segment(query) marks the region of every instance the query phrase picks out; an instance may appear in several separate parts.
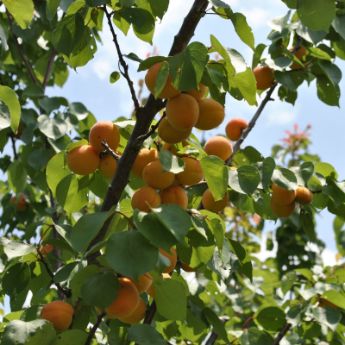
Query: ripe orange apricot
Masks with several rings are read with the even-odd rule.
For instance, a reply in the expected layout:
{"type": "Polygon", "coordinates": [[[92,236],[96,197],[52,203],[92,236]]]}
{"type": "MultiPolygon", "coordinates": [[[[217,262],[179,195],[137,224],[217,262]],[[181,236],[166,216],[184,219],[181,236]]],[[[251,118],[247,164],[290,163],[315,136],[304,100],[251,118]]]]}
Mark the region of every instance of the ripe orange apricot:
{"type": "Polygon", "coordinates": [[[272,187],[272,202],[279,205],[287,205],[293,203],[296,195],[295,190],[289,190],[282,187],[274,183],[273,183],[271,189],[272,187]]]}
{"type": "Polygon", "coordinates": [[[170,253],[167,252],[161,248],[159,250],[160,254],[165,257],[170,261],[170,265],[165,268],[163,272],[166,273],[171,273],[174,269],[176,265],[177,261],[177,256],[176,249],[173,247],[170,248],[170,253]]]}
{"type": "Polygon", "coordinates": [[[225,131],[228,138],[233,141],[237,141],[241,136],[244,129],[248,127],[248,123],[245,119],[239,118],[234,118],[230,120],[226,126],[225,131]]]}
{"type": "Polygon", "coordinates": [[[225,114],[225,110],[222,104],[210,98],[205,99],[201,99],[199,102],[199,117],[195,127],[202,130],[208,130],[213,129],[219,126],[223,122],[225,114]]]}
{"type": "Polygon", "coordinates": [[[99,153],[104,150],[102,143],[103,140],[108,144],[111,149],[115,151],[119,145],[120,139],[120,135],[118,127],[110,121],[98,121],[91,127],[89,135],[89,139],[90,145],[92,145],[97,153],[99,153]]]}
{"type": "Polygon", "coordinates": [[[265,90],[271,87],[274,83],[274,75],[273,71],[270,67],[266,66],[256,66],[253,71],[256,81],[256,85],[258,90],[265,90]]]}
{"type": "Polygon", "coordinates": [[[211,138],[206,142],[206,143],[204,147],[205,152],[209,155],[214,155],[220,158],[225,161],[231,156],[232,152],[232,146],[228,139],[225,138],[221,136],[216,136],[211,138]]]}
{"type": "Polygon", "coordinates": [[[146,305],[143,299],[139,297],[139,301],[137,306],[133,312],[128,316],[124,317],[119,317],[118,319],[122,322],[129,324],[135,324],[140,322],[145,316],[146,309],[146,305]]]}
{"type": "Polygon", "coordinates": [[[144,167],[142,177],[145,182],[150,186],[157,189],[164,189],[170,186],[174,183],[175,179],[175,175],[172,173],[168,171],[164,171],[162,165],[159,160],[154,160],[156,161],[151,162],[147,165],[144,167]]]}
{"type": "MultiPolygon", "coordinates": [[[[292,68],[290,69],[296,70],[301,69],[305,67],[305,65],[303,62],[305,61],[306,57],[308,54],[308,52],[306,48],[302,46],[301,46],[293,53],[296,58],[302,62],[302,64],[297,62],[293,62],[290,67],[292,68]]],[[[294,50],[293,48],[292,52],[294,50]]]]}
{"type": "Polygon", "coordinates": [[[219,200],[215,201],[215,200],[210,190],[211,189],[206,189],[202,197],[202,204],[204,208],[205,209],[216,213],[221,211],[227,206],[229,201],[227,192],[221,200],[219,200]]]}
{"type": "Polygon", "coordinates": [[[111,304],[111,305],[106,308],[106,312],[109,318],[113,319],[116,318],[124,318],[132,314],[137,307],[139,303],[140,298],[139,293],[134,283],[128,278],[124,277],[120,277],[118,280],[120,286],[117,292],[117,296],[111,304]]]}
{"type": "Polygon", "coordinates": [[[149,163],[153,161],[158,159],[158,154],[156,149],[152,148],[150,149],[146,148],[142,148],[139,152],[132,167],[132,172],[137,176],[142,177],[142,172],[145,166],[149,163]]]}
{"type": "Polygon", "coordinates": [[[204,98],[208,91],[208,87],[201,83],[199,85],[199,89],[197,90],[198,89],[189,90],[187,93],[192,96],[198,101],[204,98]]]}
{"type": "Polygon", "coordinates": [[[188,205],[188,197],[186,192],[183,187],[177,186],[171,186],[167,188],[162,190],[161,189],[160,195],[162,203],[163,204],[174,204],[178,205],[183,208],[186,209],[188,205]]]}
{"type": "Polygon", "coordinates": [[[39,251],[41,255],[45,256],[52,252],[54,250],[54,246],[51,244],[47,243],[42,245],[38,248],[38,252],[39,251]]]}
{"type": "Polygon", "coordinates": [[[153,279],[150,273],[147,272],[139,276],[137,281],[133,281],[136,286],[140,294],[141,293],[145,292],[149,289],[153,282],[153,279]]]}
{"type": "Polygon", "coordinates": [[[172,127],[167,118],[164,118],[160,123],[158,127],[158,133],[159,137],[167,143],[172,144],[174,144],[182,141],[188,138],[191,133],[191,128],[190,128],[186,130],[178,130],[173,127],[172,127]]]}
{"type": "Polygon", "coordinates": [[[104,156],[106,157],[101,158],[99,168],[100,172],[106,177],[108,178],[112,178],[115,174],[117,169],[117,161],[110,155],[104,156]]]}
{"type": "Polygon", "coordinates": [[[61,301],[53,301],[43,306],[41,313],[41,318],[50,321],[57,330],[62,331],[67,330],[70,326],[72,322],[74,311],[73,307],[69,304],[65,302],[61,301]]]}
{"type": "Polygon", "coordinates": [[[91,145],[82,145],[73,149],[67,153],[67,162],[70,170],[75,173],[81,175],[87,175],[94,172],[99,167],[100,161],[99,155],[91,145]]]}
{"type": "Polygon", "coordinates": [[[302,204],[310,204],[313,198],[313,193],[307,188],[302,186],[298,186],[296,190],[296,196],[295,201],[296,201],[302,204]]]}
{"type": "Polygon", "coordinates": [[[198,102],[191,96],[187,94],[181,94],[168,100],[166,107],[166,115],[169,122],[171,126],[178,130],[183,131],[190,130],[197,123],[199,116],[199,109],[198,102]]]}
{"type": "Polygon", "coordinates": [[[19,193],[18,196],[12,196],[10,199],[10,204],[14,206],[15,206],[16,210],[19,211],[25,211],[26,209],[27,203],[26,198],[24,193],[19,193]]]}
{"type": "MultiPolygon", "coordinates": [[[[156,84],[157,77],[162,63],[157,63],[155,64],[149,68],[145,77],[145,82],[147,87],[152,94],[154,93],[154,89],[156,84]]],[[[171,77],[169,75],[166,82],[166,83],[158,98],[167,99],[174,97],[180,94],[180,91],[179,91],[173,86],[171,77]]]]}
{"type": "Polygon", "coordinates": [[[276,203],[274,199],[272,197],[271,202],[271,207],[274,214],[279,217],[286,217],[290,216],[293,212],[295,208],[295,202],[293,201],[292,203],[288,204],[280,204],[276,203]]]}
{"type": "Polygon", "coordinates": [[[176,175],[176,178],[179,183],[183,185],[193,185],[199,183],[203,178],[203,173],[201,167],[200,161],[190,157],[181,157],[184,162],[184,171],[181,172],[176,175]]]}
{"type": "Polygon", "coordinates": [[[148,186],[144,186],[137,190],[133,195],[131,200],[131,204],[134,210],[135,209],[139,209],[140,211],[147,212],[151,212],[151,208],[155,208],[160,206],[161,202],[161,200],[160,196],[156,191],[156,190],[148,186]]]}

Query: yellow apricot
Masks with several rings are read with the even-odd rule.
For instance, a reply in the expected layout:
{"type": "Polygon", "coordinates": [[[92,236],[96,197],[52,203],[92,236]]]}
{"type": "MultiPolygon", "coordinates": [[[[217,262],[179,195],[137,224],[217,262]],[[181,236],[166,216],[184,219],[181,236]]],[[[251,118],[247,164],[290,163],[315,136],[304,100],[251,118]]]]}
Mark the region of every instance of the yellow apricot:
{"type": "Polygon", "coordinates": [[[27,203],[26,198],[24,193],[19,193],[18,196],[12,196],[10,199],[10,204],[14,206],[15,206],[17,211],[25,211],[26,209],[27,203]]]}
{"type": "Polygon", "coordinates": [[[160,123],[158,127],[158,133],[159,137],[167,143],[172,144],[174,144],[182,141],[188,138],[191,133],[191,129],[183,130],[183,131],[175,129],[176,128],[172,127],[167,118],[164,118],[160,123]]]}
{"type": "Polygon", "coordinates": [[[171,186],[167,188],[162,190],[161,189],[160,195],[162,203],[163,204],[174,204],[178,205],[183,208],[186,209],[188,205],[188,197],[186,192],[182,187],[178,186],[171,186]]]}
{"type": "Polygon", "coordinates": [[[307,188],[302,186],[298,186],[296,190],[296,196],[295,201],[296,201],[302,204],[310,204],[313,198],[313,193],[307,188]]]}
{"type": "Polygon", "coordinates": [[[141,211],[146,212],[150,212],[151,208],[155,208],[159,207],[161,203],[161,199],[159,195],[156,191],[156,190],[148,186],[144,186],[137,190],[133,195],[131,200],[131,204],[133,208],[134,209],[138,209],[141,211]]]}
{"type": "MultiPolygon", "coordinates": [[[[295,70],[302,69],[305,67],[305,63],[303,63],[305,60],[308,54],[308,52],[306,48],[302,46],[301,46],[293,53],[296,58],[302,62],[302,64],[297,62],[293,62],[290,67],[291,69],[295,70]]],[[[294,50],[293,48],[292,52],[294,50]]]]}
{"type": "Polygon", "coordinates": [[[273,183],[271,189],[272,187],[272,202],[279,205],[287,205],[292,203],[295,199],[296,194],[294,190],[289,190],[279,186],[277,184],[273,183]]]}
{"type": "Polygon", "coordinates": [[[145,182],[150,186],[157,189],[164,189],[170,186],[174,183],[175,179],[175,175],[172,173],[168,171],[164,171],[162,165],[159,160],[158,160],[151,162],[147,165],[144,167],[142,177],[145,182]]]}
{"type": "Polygon", "coordinates": [[[140,177],[142,176],[142,172],[145,166],[149,163],[157,159],[158,159],[158,154],[156,149],[152,148],[150,149],[146,148],[142,148],[139,152],[132,167],[132,171],[135,175],[140,177]]]}
{"type": "Polygon", "coordinates": [[[102,143],[103,140],[108,144],[111,149],[115,151],[119,145],[120,139],[120,135],[118,127],[110,121],[99,121],[94,124],[90,130],[89,139],[90,145],[92,145],[97,153],[99,153],[104,150],[102,143]]]}
{"type": "Polygon", "coordinates": [[[71,171],[77,174],[82,175],[87,175],[94,172],[98,167],[100,163],[100,159],[97,152],[94,150],[93,146],[89,145],[82,145],[73,149],[67,153],[67,163],[71,171]]]}
{"type": "Polygon", "coordinates": [[[191,96],[187,94],[181,94],[168,100],[166,107],[166,115],[169,122],[171,126],[178,130],[183,131],[190,130],[197,123],[199,116],[199,109],[198,102],[191,96]]]}
{"type": "Polygon", "coordinates": [[[100,162],[99,169],[104,176],[108,178],[112,178],[115,174],[117,169],[117,161],[110,155],[108,155],[102,158],[101,158],[100,162]]]}
{"type": "Polygon", "coordinates": [[[203,178],[203,173],[201,167],[200,161],[190,157],[181,157],[184,162],[184,171],[181,172],[176,175],[176,178],[179,183],[183,185],[193,185],[199,183],[203,178]]]}
{"type": "Polygon", "coordinates": [[[171,273],[174,269],[176,266],[177,260],[177,256],[176,249],[173,247],[170,248],[170,253],[167,252],[161,248],[159,250],[160,254],[168,259],[170,262],[169,266],[166,267],[163,272],[166,273],[171,273]]]}
{"type": "Polygon", "coordinates": [[[141,293],[145,292],[149,289],[153,282],[153,279],[150,273],[149,274],[148,272],[143,274],[138,277],[137,281],[133,281],[136,286],[140,294],[141,293]]]}
{"type": "Polygon", "coordinates": [[[210,98],[205,99],[201,99],[199,102],[199,117],[195,127],[202,130],[208,130],[213,129],[219,126],[223,122],[225,114],[225,110],[222,104],[210,98]]]}
{"type": "Polygon", "coordinates": [[[52,244],[46,243],[47,244],[42,244],[38,249],[39,253],[44,256],[48,255],[50,253],[54,250],[54,246],[52,244]]]}
{"type": "Polygon", "coordinates": [[[215,201],[215,200],[210,190],[211,189],[206,189],[202,197],[202,204],[204,208],[205,209],[217,213],[223,210],[227,206],[229,201],[227,192],[223,198],[217,201],[215,201]]]}
{"type": "Polygon", "coordinates": [[[61,301],[53,301],[43,306],[41,313],[41,318],[50,321],[57,330],[62,331],[67,330],[70,326],[72,322],[74,311],[73,307],[69,304],[65,302],[61,301]]]}
{"type": "Polygon", "coordinates": [[[211,138],[206,142],[206,143],[204,147],[205,152],[209,155],[214,155],[220,158],[225,161],[231,156],[232,152],[232,146],[228,139],[225,138],[221,136],[216,136],[211,138]]]}
{"type": "Polygon", "coordinates": [[[269,88],[273,85],[275,80],[274,77],[274,73],[272,69],[270,67],[266,66],[256,66],[253,71],[256,81],[256,85],[258,90],[265,90],[269,88]]]}
{"type": "Polygon", "coordinates": [[[274,214],[279,217],[286,217],[290,216],[293,212],[295,208],[295,202],[293,201],[292,203],[288,204],[280,204],[276,203],[274,199],[272,197],[271,202],[271,208],[274,214]]]}
{"type": "Polygon", "coordinates": [[[120,287],[117,292],[116,298],[114,300],[106,309],[107,316],[112,319],[117,318],[123,318],[127,317],[134,312],[138,305],[140,300],[139,293],[135,285],[130,279],[125,277],[122,277],[118,279],[120,287]]]}
{"type": "Polygon", "coordinates": [[[241,136],[244,129],[248,127],[248,123],[245,119],[239,118],[234,118],[230,120],[226,126],[226,127],[225,131],[228,138],[233,141],[237,141],[241,136]]]}
{"type": "Polygon", "coordinates": [[[198,101],[199,101],[204,98],[208,91],[208,87],[201,83],[199,84],[199,88],[197,91],[196,89],[190,90],[187,93],[192,96],[198,101]]]}
{"type": "Polygon", "coordinates": [[[129,324],[136,324],[140,322],[145,316],[146,309],[146,305],[143,299],[139,297],[139,301],[137,306],[134,310],[129,316],[123,317],[119,317],[118,319],[122,322],[129,324]]]}
{"type": "MultiPolygon", "coordinates": [[[[157,77],[162,63],[157,63],[155,64],[149,68],[145,77],[145,82],[147,87],[152,94],[154,93],[154,89],[156,84],[157,77]]],[[[172,81],[170,76],[168,76],[166,83],[158,98],[167,99],[174,97],[180,94],[180,91],[179,91],[173,86],[172,81]]]]}

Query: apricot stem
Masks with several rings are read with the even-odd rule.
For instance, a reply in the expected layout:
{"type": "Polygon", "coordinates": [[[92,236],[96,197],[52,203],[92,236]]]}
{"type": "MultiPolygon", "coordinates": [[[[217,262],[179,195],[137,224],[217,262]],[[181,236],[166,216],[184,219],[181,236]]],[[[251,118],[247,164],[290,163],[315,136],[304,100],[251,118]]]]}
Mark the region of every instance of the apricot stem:
{"type": "Polygon", "coordinates": [[[117,162],[120,158],[120,156],[113,151],[109,146],[107,142],[104,140],[103,139],[101,143],[104,149],[102,152],[102,154],[104,153],[106,154],[110,154],[117,162]]]}

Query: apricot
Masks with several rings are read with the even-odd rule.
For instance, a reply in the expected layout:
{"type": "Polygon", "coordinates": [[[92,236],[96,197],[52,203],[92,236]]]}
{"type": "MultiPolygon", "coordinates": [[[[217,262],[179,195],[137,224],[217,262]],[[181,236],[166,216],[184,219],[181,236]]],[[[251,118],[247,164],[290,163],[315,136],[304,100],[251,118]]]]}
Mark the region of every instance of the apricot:
{"type": "Polygon", "coordinates": [[[208,87],[201,83],[199,84],[199,89],[195,89],[187,91],[187,95],[188,94],[192,96],[198,101],[199,101],[204,98],[208,91],[208,87]]]}
{"type": "Polygon", "coordinates": [[[100,172],[106,177],[108,178],[112,178],[115,174],[117,169],[117,161],[110,155],[104,156],[106,157],[101,158],[99,168],[100,172]]]}
{"type": "Polygon", "coordinates": [[[54,250],[54,246],[51,244],[47,243],[42,245],[41,245],[38,250],[42,256],[45,256],[52,252],[54,250]]]}
{"type": "Polygon", "coordinates": [[[124,277],[120,277],[118,280],[120,285],[118,290],[117,295],[113,302],[106,309],[107,316],[112,319],[117,318],[123,318],[127,317],[133,313],[137,307],[139,303],[140,299],[138,290],[133,282],[128,278],[124,277]]]}
{"type": "Polygon", "coordinates": [[[177,261],[177,256],[176,249],[173,247],[170,248],[170,253],[167,252],[161,248],[159,250],[160,254],[169,260],[170,264],[163,270],[163,273],[171,273],[174,269],[176,267],[177,261]]]}
{"type": "Polygon", "coordinates": [[[14,206],[15,206],[16,210],[19,211],[25,211],[26,209],[27,203],[26,198],[24,193],[19,193],[18,196],[12,196],[10,199],[10,204],[14,206]]]}
{"type": "Polygon", "coordinates": [[[273,85],[275,80],[273,71],[270,67],[266,66],[256,66],[253,71],[256,81],[256,85],[258,90],[265,90],[269,88],[273,85]]]}
{"type": "Polygon", "coordinates": [[[151,162],[147,165],[144,167],[142,177],[145,182],[150,186],[157,189],[164,189],[170,186],[174,183],[175,179],[175,175],[172,173],[168,171],[164,171],[162,165],[159,160],[158,160],[151,162]]]}
{"type": "Polygon", "coordinates": [[[296,194],[294,190],[289,190],[279,186],[277,184],[273,183],[271,189],[272,187],[272,202],[277,204],[280,205],[287,205],[292,203],[295,199],[296,194]]]}
{"type": "Polygon", "coordinates": [[[187,94],[181,94],[168,100],[166,107],[166,115],[169,122],[171,126],[177,130],[184,131],[191,130],[192,127],[196,125],[199,117],[199,106],[197,101],[191,96],[187,94]]]}
{"type": "Polygon", "coordinates": [[[75,173],[81,175],[87,175],[93,173],[98,168],[100,163],[100,159],[98,154],[95,150],[93,146],[89,145],[82,145],[73,149],[67,153],[67,163],[70,170],[75,173]]]}
{"type": "Polygon", "coordinates": [[[145,316],[146,310],[146,305],[143,299],[139,297],[139,301],[137,306],[133,312],[128,316],[124,317],[119,317],[118,319],[122,322],[129,324],[136,324],[140,322],[145,316]]]}
{"type": "Polygon", "coordinates": [[[225,130],[226,134],[229,139],[233,141],[237,141],[241,137],[243,130],[247,128],[248,127],[248,123],[245,119],[239,118],[232,118],[227,124],[225,130]]]}
{"type": "Polygon", "coordinates": [[[298,186],[296,190],[296,194],[295,201],[300,203],[303,204],[310,204],[313,198],[313,193],[307,188],[302,186],[298,186]]]}
{"type": "Polygon", "coordinates": [[[89,137],[90,146],[91,144],[97,153],[99,153],[104,150],[102,143],[102,141],[106,142],[111,149],[115,151],[119,145],[120,139],[120,135],[118,127],[110,121],[99,121],[94,124],[90,130],[89,137]]]}
{"type": "Polygon", "coordinates": [[[306,48],[302,46],[301,46],[294,52],[293,52],[294,56],[299,60],[301,61],[301,63],[297,62],[293,62],[290,67],[292,68],[290,69],[296,70],[301,69],[305,67],[305,64],[302,62],[305,62],[306,57],[308,54],[308,52],[306,48]]]}
{"type": "Polygon", "coordinates": [[[181,157],[184,162],[184,171],[180,172],[176,176],[177,181],[182,185],[194,185],[200,182],[203,178],[203,174],[201,166],[200,161],[190,157],[181,157]]]}
{"type": "Polygon", "coordinates": [[[133,281],[136,286],[140,294],[141,293],[145,292],[149,289],[153,282],[153,279],[150,273],[147,272],[139,276],[137,281],[133,281]]]}
{"type": "Polygon", "coordinates": [[[73,307],[69,304],[65,302],[61,301],[53,301],[43,306],[40,317],[43,319],[50,321],[53,325],[58,331],[62,331],[67,330],[70,326],[72,322],[74,311],[73,307]]]}
{"type": "Polygon", "coordinates": [[[151,208],[155,208],[160,206],[161,202],[161,200],[160,196],[156,191],[156,190],[148,186],[144,186],[137,190],[133,195],[131,200],[131,204],[134,210],[135,209],[139,209],[140,211],[147,212],[151,212],[151,208]]]}
{"type": "Polygon", "coordinates": [[[162,190],[160,193],[162,204],[174,204],[178,205],[183,208],[186,209],[188,205],[188,197],[186,192],[183,187],[177,186],[171,186],[162,190]]]}
{"type": "Polygon", "coordinates": [[[182,141],[188,138],[191,133],[191,129],[183,130],[178,130],[173,127],[172,127],[167,118],[164,118],[160,123],[158,127],[158,133],[159,137],[167,143],[172,144],[174,144],[182,141]]]}
{"type": "MultiPolygon", "coordinates": [[[[150,67],[145,77],[145,82],[147,87],[152,94],[154,94],[154,90],[156,83],[157,77],[162,64],[162,63],[159,62],[150,67]]],[[[167,99],[172,98],[180,94],[180,91],[179,91],[173,86],[171,77],[169,75],[166,82],[166,83],[158,98],[165,99],[167,99]]]]}
{"type": "Polygon", "coordinates": [[[132,171],[135,175],[140,177],[142,176],[142,172],[145,166],[149,163],[153,161],[158,159],[158,154],[156,149],[152,148],[150,149],[146,148],[142,148],[139,152],[136,158],[132,167],[132,171]]]}
{"type": "Polygon", "coordinates": [[[290,216],[293,212],[295,208],[295,202],[293,201],[292,203],[288,204],[280,204],[276,203],[274,199],[272,197],[271,202],[271,208],[274,214],[279,217],[286,217],[290,216]]]}
{"type": "Polygon", "coordinates": [[[222,104],[210,98],[205,99],[201,99],[199,102],[199,117],[195,127],[202,130],[208,130],[213,129],[219,126],[223,122],[225,115],[225,110],[222,104]]]}
{"type": "Polygon", "coordinates": [[[206,189],[202,196],[202,204],[204,208],[204,209],[217,213],[223,210],[227,206],[229,201],[227,192],[222,199],[215,201],[215,200],[210,189],[206,189]]]}
{"type": "Polygon", "coordinates": [[[225,161],[231,156],[232,152],[232,146],[228,139],[225,138],[221,136],[217,136],[210,138],[206,143],[204,147],[205,152],[209,155],[214,155],[225,161]]]}

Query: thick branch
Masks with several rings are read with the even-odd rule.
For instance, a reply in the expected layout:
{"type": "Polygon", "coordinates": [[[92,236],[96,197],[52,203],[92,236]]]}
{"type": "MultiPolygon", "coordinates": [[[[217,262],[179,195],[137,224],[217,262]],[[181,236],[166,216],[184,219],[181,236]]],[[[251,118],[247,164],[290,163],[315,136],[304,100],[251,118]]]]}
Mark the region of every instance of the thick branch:
{"type": "Polygon", "coordinates": [[[240,138],[236,143],[233,148],[233,152],[227,162],[227,165],[230,165],[233,157],[239,150],[243,142],[249,134],[254,127],[256,123],[256,122],[262,113],[267,103],[272,100],[271,96],[277,85],[276,83],[271,86],[271,87],[262,101],[254,115],[250,121],[247,128],[244,130],[240,138]]]}
{"type": "Polygon", "coordinates": [[[97,330],[99,326],[102,321],[102,320],[105,315],[105,313],[102,313],[98,315],[96,322],[93,326],[88,334],[88,336],[84,345],[89,345],[91,344],[97,330]]]}
{"type": "Polygon", "coordinates": [[[274,340],[272,344],[273,345],[279,345],[280,343],[280,342],[290,329],[292,326],[291,324],[287,323],[286,323],[283,328],[282,328],[277,336],[274,340]]]}
{"type": "Polygon", "coordinates": [[[139,110],[140,106],[138,99],[137,99],[135,91],[133,82],[130,77],[129,74],[128,69],[129,69],[127,64],[124,58],[118,41],[117,36],[114,29],[111,18],[112,14],[108,12],[108,11],[105,4],[103,8],[107,18],[109,29],[110,29],[117,53],[119,60],[119,62],[123,70],[119,70],[122,75],[126,80],[130,90],[131,95],[134,105],[136,112],[139,110]]]}
{"type": "MultiPolygon", "coordinates": [[[[139,109],[137,115],[137,120],[130,138],[122,156],[118,162],[118,168],[110,186],[109,187],[102,208],[103,212],[108,210],[119,202],[121,195],[128,182],[129,174],[132,166],[143,142],[145,134],[148,132],[155,115],[158,112],[163,108],[164,104],[163,100],[156,100],[151,93],[145,106],[139,109]],[[138,140],[141,136],[142,140],[138,140]]],[[[176,54],[184,49],[194,34],[197,25],[204,14],[204,12],[208,4],[208,0],[195,0],[191,9],[185,18],[178,34],[175,37],[169,55],[176,54]]],[[[90,248],[103,239],[106,234],[109,221],[102,228],[96,237],[89,246],[90,248]]]]}

